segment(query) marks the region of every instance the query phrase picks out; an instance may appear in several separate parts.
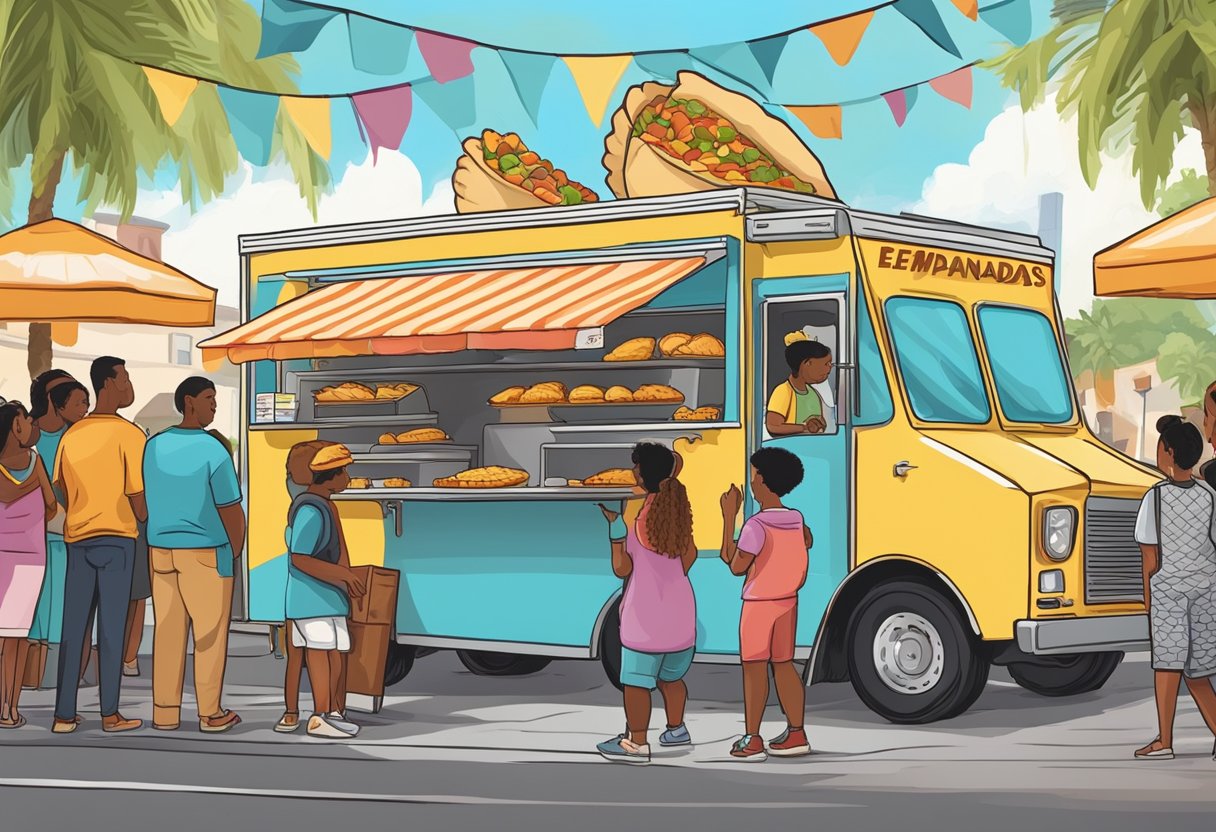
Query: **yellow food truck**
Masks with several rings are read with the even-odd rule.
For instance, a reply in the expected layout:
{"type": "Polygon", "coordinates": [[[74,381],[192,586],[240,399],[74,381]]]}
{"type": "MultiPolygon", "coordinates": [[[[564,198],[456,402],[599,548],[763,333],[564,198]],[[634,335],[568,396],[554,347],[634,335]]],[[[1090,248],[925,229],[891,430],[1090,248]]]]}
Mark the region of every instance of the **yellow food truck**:
{"type": "Polygon", "coordinates": [[[353,564],[380,564],[400,571],[400,595],[386,681],[402,680],[419,655],[450,648],[478,675],[536,673],[554,658],[599,660],[617,683],[621,581],[613,576],[601,501],[632,506],[630,485],[617,479],[638,440],[664,442],[682,455],[700,558],[691,571],[698,608],[697,661],[737,662],[741,584],[718,558],[721,492],[749,480],[748,455],[762,445],[781,445],[802,459],[807,478],[788,499],[814,530],[809,576],[801,595],[796,660],[805,661],[807,682],[849,681],[869,708],[893,722],[918,723],[953,717],[974,703],[995,663],[1027,689],[1055,697],[1101,688],[1126,651],[1148,644],[1139,555],[1133,532],[1137,501],[1158,475],[1097,441],[1084,422],[1072,385],[1053,290],[1052,253],[1031,236],[908,215],[891,216],[855,210],[833,201],[766,188],[739,188],[577,205],[302,229],[241,237],[243,325],[202,345],[206,357],[244,364],[243,471],[250,518],[245,576],[250,620],[282,622],[285,576],[286,456],[293,443],[321,437],[350,446],[356,487],[338,496],[353,564]],[[769,437],[763,419],[769,392],[789,375],[783,355],[789,337],[818,339],[833,350],[834,372],[819,388],[828,425],[822,434],[769,437]]]}

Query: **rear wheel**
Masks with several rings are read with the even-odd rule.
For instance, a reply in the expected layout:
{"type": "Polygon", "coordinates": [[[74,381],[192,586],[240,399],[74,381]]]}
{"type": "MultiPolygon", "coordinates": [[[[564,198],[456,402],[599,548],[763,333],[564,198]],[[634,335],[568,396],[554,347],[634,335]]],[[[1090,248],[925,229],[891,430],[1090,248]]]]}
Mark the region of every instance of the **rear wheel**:
{"type": "Polygon", "coordinates": [[[606,616],[601,634],[599,647],[600,659],[605,672],[610,683],[619,690],[623,690],[623,686],[620,681],[622,644],[620,638],[620,606],[618,601],[606,616]]]}
{"type": "Polygon", "coordinates": [[[412,669],[416,656],[417,648],[413,645],[402,644],[392,641],[389,645],[384,675],[384,682],[386,687],[394,685],[403,680],[412,669]]]}
{"type": "Polygon", "coordinates": [[[1095,691],[1102,687],[1118,667],[1124,657],[1122,652],[1102,652],[1094,653],[1036,657],[1032,662],[1021,661],[1009,664],[1007,670],[1016,683],[1025,689],[1044,696],[1059,697],[1076,695],[1095,691]]]}
{"type": "Polygon", "coordinates": [[[475,675],[486,676],[517,676],[535,673],[545,668],[551,661],[549,657],[471,650],[457,650],[457,655],[464,666],[475,675]]]}
{"type": "Polygon", "coordinates": [[[976,648],[975,639],[956,607],[939,592],[925,584],[911,581],[894,581],[877,586],[864,597],[850,620],[848,642],[849,676],[858,695],[873,712],[896,724],[921,724],[954,717],[969,708],[981,694],[987,679],[989,664],[976,648]]]}

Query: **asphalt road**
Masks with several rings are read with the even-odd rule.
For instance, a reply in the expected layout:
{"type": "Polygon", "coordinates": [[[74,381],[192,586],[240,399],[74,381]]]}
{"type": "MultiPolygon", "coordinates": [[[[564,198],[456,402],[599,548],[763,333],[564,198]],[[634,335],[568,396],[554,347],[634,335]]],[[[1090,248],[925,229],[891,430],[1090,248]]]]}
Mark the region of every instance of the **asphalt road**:
{"type": "MultiPolygon", "coordinates": [[[[619,698],[596,663],[558,662],[530,678],[485,678],[469,675],[451,653],[421,658],[410,676],[392,691],[381,714],[357,717],[366,727],[357,741],[340,745],[270,731],[281,707],[276,688],[283,664],[266,655],[265,639],[237,638],[228,673],[228,705],[241,713],[246,723],[225,737],[204,736],[190,727],[185,713],[181,732],[106,736],[99,730],[93,690],[82,694],[83,729],[66,738],[49,734],[51,691],[27,692],[23,708],[32,726],[0,736],[0,829],[61,830],[85,823],[95,830],[309,830],[394,828],[460,830],[644,830],[684,826],[701,830],[829,828],[900,830],[1141,829],[1164,822],[1174,829],[1211,829],[1216,796],[1212,741],[1188,698],[1180,703],[1175,760],[1147,763],[1130,760],[1131,751],[1155,733],[1147,657],[1130,656],[1102,692],[1064,700],[1041,699],[1016,687],[998,670],[974,710],[952,722],[916,727],[890,726],[860,706],[848,685],[816,686],[808,696],[814,757],[744,765],[730,760],[725,751],[741,729],[738,670],[728,667],[696,666],[688,679],[693,700],[688,719],[696,747],[658,756],[648,768],[619,767],[599,760],[593,743],[620,730],[619,698]]],[[[147,677],[125,681],[123,711],[146,718],[151,712],[147,677]]],[[[780,713],[773,707],[765,734],[780,732],[780,713]]]]}

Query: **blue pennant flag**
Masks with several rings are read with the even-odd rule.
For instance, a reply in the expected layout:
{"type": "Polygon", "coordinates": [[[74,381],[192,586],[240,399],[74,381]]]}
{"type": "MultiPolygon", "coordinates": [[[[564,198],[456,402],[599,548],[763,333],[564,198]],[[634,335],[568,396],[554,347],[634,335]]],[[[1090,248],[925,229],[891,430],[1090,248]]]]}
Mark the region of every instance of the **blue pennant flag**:
{"type": "Polygon", "coordinates": [[[395,76],[405,71],[413,41],[413,30],[354,14],[347,14],[347,20],[352,64],[358,70],[372,74],[387,76],[395,76]]]}
{"type": "Polygon", "coordinates": [[[413,85],[414,92],[426,105],[437,116],[452,130],[458,132],[473,125],[477,117],[474,81],[472,75],[462,78],[451,80],[441,84],[435,81],[427,81],[413,85]]]}
{"type": "Polygon", "coordinates": [[[640,69],[653,77],[657,82],[674,83],[679,71],[693,69],[693,61],[687,53],[679,52],[665,52],[634,55],[634,64],[640,69]]]}
{"type": "Polygon", "coordinates": [[[936,44],[956,57],[961,58],[961,53],[952,38],[933,0],[897,0],[893,7],[916,26],[936,44]]]}
{"type": "Polygon", "coordinates": [[[757,92],[771,88],[771,77],[764,70],[748,44],[736,43],[696,48],[691,51],[691,55],[703,64],[757,92]]]}
{"type": "Polygon", "coordinates": [[[788,42],[788,36],[783,36],[768,38],[748,42],[748,46],[757,63],[760,67],[770,85],[772,84],[777,66],[788,42]]]}
{"type": "Polygon", "coordinates": [[[979,14],[982,21],[1018,46],[1025,45],[1030,39],[1032,32],[1032,14],[1027,0],[1005,0],[990,6],[981,8],[979,14]]]}
{"type": "Polygon", "coordinates": [[[503,50],[498,53],[521,103],[533,124],[537,123],[542,98],[554,66],[558,59],[554,56],[515,52],[503,50]]]}
{"type": "Polygon", "coordinates": [[[253,165],[264,166],[269,163],[279,103],[278,96],[244,91],[219,86],[218,93],[228,118],[229,128],[241,156],[253,165]]]}
{"type": "Polygon", "coordinates": [[[311,46],[320,32],[338,13],[332,10],[315,8],[292,0],[264,0],[261,39],[257,55],[258,59],[282,53],[303,51],[311,46]]]}

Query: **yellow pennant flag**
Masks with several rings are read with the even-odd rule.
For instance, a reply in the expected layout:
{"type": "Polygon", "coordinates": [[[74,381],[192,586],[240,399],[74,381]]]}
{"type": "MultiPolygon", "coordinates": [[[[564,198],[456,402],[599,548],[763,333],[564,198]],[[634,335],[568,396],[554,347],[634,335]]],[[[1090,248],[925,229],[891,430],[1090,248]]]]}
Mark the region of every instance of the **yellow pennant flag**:
{"type": "Polygon", "coordinates": [[[79,332],[79,326],[77,322],[51,322],[51,334],[53,343],[66,347],[72,347],[77,344],[79,332]]]}
{"type": "Polygon", "coordinates": [[[810,27],[809,31],[821,40],[834,61],[841,66],[847,65],[855,53],[867,28],[874,16],[874,10],[868,11],[824,22],[810,27]]]}
{"type": "Polygon", "coordinates": [[[978,4],[978,0],[952,0],[953,4],[957,7],[959,11],[973,21],[977,21],[979,11],[978,4]]]}
{"type": "Polygon", "coordinates": [[[602,124],[611,95],[632,59],[632,55],[570,56],[562,58],[574,79],[585,106],[594,124],[599,128],[602,124]]]}
{"type": "Polygon", "coordinates": [[[182,114],[188,101],[198,84],[198,80],[192,77],[171,73],[144,65],[143,70],[156,97],[163,116],[170,127],[174,126],[182,114]]]}
{"type": "Polygon", "coordinates": [[[838,104],[816,106],[787,106],[788,110],[808,127],[813,134],[820,138],[827,139],[842,139],[842,108],[838,104]]]}
{"type": "Polygon", "coordinates": [[[312,97],[280,96],[281,104],[289,116],[303,134],[310,147],[323,158],[328,159],[332,149],[332,138],[330,112],[330,102],[329,98],[312,97]]]}

